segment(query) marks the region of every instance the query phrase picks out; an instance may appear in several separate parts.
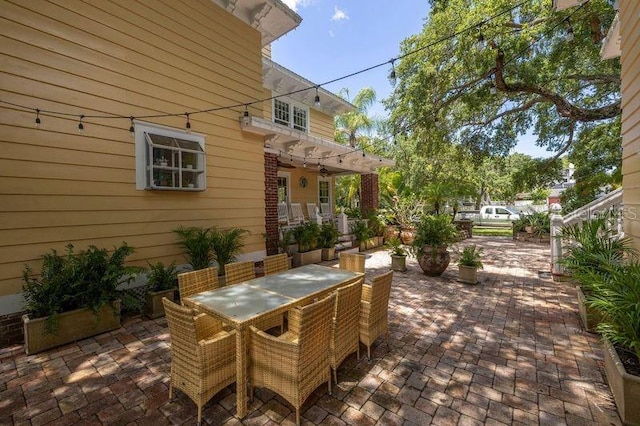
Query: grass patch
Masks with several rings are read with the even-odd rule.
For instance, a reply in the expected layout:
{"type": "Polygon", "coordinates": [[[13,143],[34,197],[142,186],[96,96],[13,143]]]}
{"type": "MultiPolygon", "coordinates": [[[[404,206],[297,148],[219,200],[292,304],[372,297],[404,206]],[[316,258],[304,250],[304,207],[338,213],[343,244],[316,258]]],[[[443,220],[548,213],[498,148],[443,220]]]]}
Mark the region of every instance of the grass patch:
{"type": "Polygon", "coordinates": [[[493,227],[480,227],[474,226],[472,232],[473,236],[493,236],[508,237],[512,237],[513,233],[512,228],[508,228],[504,227],[503,228],[493,227]]]}

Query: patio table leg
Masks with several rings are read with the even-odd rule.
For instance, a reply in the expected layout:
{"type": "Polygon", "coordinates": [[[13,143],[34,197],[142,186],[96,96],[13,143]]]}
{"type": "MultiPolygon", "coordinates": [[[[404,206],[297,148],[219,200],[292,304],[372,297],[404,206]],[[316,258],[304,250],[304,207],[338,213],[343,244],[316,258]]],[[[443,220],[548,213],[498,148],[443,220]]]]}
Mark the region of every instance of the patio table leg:
{"type": "Polygon", "coordinates": [[[247,348],[246,333],[247,327],[243,324],[236,329],[236,383],[237,405],[237,417],[241,419],[247,415],[247,389],[246,385],[247,381],[247,348]]]}

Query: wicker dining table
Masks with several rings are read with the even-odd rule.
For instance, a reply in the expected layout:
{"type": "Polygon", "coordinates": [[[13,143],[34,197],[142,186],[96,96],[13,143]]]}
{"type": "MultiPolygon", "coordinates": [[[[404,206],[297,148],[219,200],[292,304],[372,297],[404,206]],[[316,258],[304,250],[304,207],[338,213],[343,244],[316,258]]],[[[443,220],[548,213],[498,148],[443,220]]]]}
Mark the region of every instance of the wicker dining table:
{"type": "Polygon", "coordinates": [[[266,316],[282,314],[295,306],[310,303],[327,295],[338,288],[358,280],[364,274],[355,272],[313,264],[254,279],[209,291],[198,293],[184,299],[185,304],[217,318],[234,327],[236,334],[236,376],[237,417],[242,418],[247,414],[247,373],[248,363],[247,338],[249,326],[253,325],[266,316]]]}

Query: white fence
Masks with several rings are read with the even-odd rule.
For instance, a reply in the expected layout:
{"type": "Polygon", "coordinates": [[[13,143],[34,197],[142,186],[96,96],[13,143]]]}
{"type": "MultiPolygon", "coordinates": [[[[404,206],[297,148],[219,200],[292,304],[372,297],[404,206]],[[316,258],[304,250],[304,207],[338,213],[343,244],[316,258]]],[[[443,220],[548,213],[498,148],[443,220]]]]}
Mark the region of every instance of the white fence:
{"type": "Polygon", "coordinates": [[[600,214],[607,211],[615,213],[616,221],[612,224],[615,228],[615,234],[621,237],[623,236],[623,207],[622,202],[623,190],[620,188],[572,212],[565,216],[555,215],[551,215],[551,257],[552,273],[560,275],[564,272],[561,262],[563,255],[563,249],[561,239],[557,237],[560,233],[562,227],[590,220],[600,214]]]}

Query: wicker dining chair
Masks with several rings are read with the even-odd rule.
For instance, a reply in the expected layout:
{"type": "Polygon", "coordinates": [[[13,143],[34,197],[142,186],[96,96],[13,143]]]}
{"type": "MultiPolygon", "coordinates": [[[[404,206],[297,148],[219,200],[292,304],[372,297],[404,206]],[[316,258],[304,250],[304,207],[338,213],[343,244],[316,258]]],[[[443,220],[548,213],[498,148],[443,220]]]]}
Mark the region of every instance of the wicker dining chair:
{"type": "Polygon", "coordinates": [[[288,256],[286,253],[276,254],[277,255],[266,256],[264,259],[264,275],[270,275],[278,272],[282,272],[288,270],[288,256]]]}
{"type": "Polygon", "coordinates": [[[354,253],[340,253],[339,258],[339,268],[355,272],[365,273],[365,256],[360,254],[354,253]]]}
{"type": "Polygon", "coordinates": [[[296,424],[300,425],[300,408],[309,395],[321,384],[327,382],[329,391],[331,394],[331,378],[328,347],[330,342],[332,317],[335,307],[335,295],[333,294],[317,302],[301,307],[293,308],[289,313],[289,331],[279,337],[274,337],[258,330],[255,326],[250,326],[249,361],[249,376],[251,395],[254,387],[267,388],[280,395],[296,409],[296,424]]]}
{"type": "MultiPolygon", "coordinates": [[[[254,263],[253,261],[248,261],[244,262],[236,262],[225,264],[226,280],[226,285],[231,285],[236,284],[256,278],[254,263]]],[[[284,319],[283,314],[280,313],[262,318],[256,323],[256,327],[262,330],[268,330],[275,327],[279,327],[281,334],[284,330],[284,319]]]]}
{"type": "Polygon", "coordinates": [[[362,287],[362,298],[359,325],[360,340],[367,348],[367,356],[370,360],[370,347],[377,338],[385,333],[387,346],[389,346],[388,317],[388,309],[390,292],[393,275],[393,271],[390,271],[373,278],[371,285],[365,284],[362,287]]]}
{"type": "Polygon", "coordinates": [[[178,283],[180,296],[181,300],[192,295],[200,292],[207,291],[220,287],[218,276],[218,268],[214,267],[213,267],[178,274],[178,283]]]}
{"type": "Polygon", "coordinates": [[[171,339],[171,362],[169,392],[169,400],[173,395],[173,388],[181,389],[198,407],[197,423],[201,425],[202,413],[202,407],[218,392],[236,380],[236,346],[235,331],[227,332],[223,330],[221,322],[205,314],[196,315],[194,310],[181,306],[163,297],[163,302],[171,339]]]}
{"type": "Polygon", "coordinates": [[[230,285],[235,284],[253,279],[256,277],[255,272],[255,265],[253,261],[248,261],[244,262],[235,262],[226,264],[225,267],[226,285],[230,285]]]}
{"type": "Polygon", "coordinates": [[[333,371],[333,378],[337,384],[337,368],[343,362],[346,357],[354,352],[357,352],[357,358],[360,359],[359,331],[360,307],[364,277],[360,277],[355,283],[339,288],[335,293],[336,299],[330,346],[330,364],[333,371]]]}

